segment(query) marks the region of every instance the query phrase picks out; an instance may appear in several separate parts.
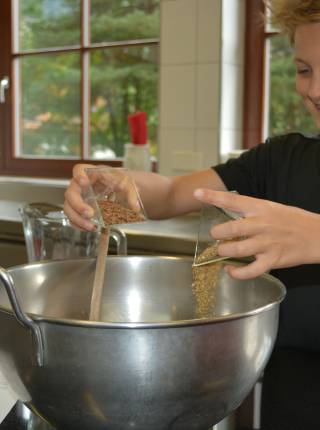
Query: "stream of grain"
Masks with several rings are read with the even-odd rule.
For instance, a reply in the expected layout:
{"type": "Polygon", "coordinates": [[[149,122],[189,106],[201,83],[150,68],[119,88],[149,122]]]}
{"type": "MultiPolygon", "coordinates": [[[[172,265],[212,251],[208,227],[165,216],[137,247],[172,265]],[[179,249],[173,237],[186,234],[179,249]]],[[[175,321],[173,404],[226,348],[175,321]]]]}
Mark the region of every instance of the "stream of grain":
{"type": "MultiPolygon", "coordinates": [[[[193,278],[192,291],[196,300],[196,318],[209,318],[213,317],[216,297],[216,289],[219,278],[219,274],[223,264],[221,261],[217,261],[201,266],[193,266],[193,278]]],[[[217,248],[216,244],[205,249],[197,258],[196,263],[200,263],[218,257],[217,248]]]]}

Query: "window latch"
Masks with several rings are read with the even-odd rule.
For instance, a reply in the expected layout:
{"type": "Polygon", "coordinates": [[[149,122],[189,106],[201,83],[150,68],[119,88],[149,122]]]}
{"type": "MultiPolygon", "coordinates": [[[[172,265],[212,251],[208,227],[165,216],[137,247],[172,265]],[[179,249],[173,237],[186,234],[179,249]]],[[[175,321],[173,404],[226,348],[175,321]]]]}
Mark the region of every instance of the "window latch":
{"type": "Polygon", "coordinates": [[[6,91],[9,87],[9,77],[7,76],[5,76],[1,79],[0,84],[0,103],[5,103],[5,89],[6,91]]]}

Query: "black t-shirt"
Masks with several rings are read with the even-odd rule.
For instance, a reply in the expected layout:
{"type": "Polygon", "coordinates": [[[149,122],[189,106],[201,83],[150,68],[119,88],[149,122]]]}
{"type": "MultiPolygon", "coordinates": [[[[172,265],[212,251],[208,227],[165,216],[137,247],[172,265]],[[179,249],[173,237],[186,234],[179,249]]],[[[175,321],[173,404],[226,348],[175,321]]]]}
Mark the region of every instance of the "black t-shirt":
{"type": "MultiPolygon", "coordinates": [[[[263,144],[259,145],[253,149],[242,154],[239,158],[230,160],[214,167],[224,183],[229,190],[237,190],[240,194],[265,199],[284,204],[299,207],[313,212],[320,213],[320,137],[307,137],[297,133],[290,134],[269,139],[263,144]]],[[[320,264],[318,265],[305,265],[287,269],[278,269],[270,272],[279,279],[289,288],[304,285],[313,285],[320,284],[320,264]]]]}

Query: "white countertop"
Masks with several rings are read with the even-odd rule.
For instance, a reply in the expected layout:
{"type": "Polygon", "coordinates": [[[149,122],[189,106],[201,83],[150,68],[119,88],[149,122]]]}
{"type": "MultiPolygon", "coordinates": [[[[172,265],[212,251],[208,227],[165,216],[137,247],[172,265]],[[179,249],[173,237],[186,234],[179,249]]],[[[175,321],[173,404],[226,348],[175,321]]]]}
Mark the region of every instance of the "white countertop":
{"type": "Polygon", "coordinates": [[[13,184],[11,183],[26,185],[26,184],[47,187],[51,187],[66,188],[69,184],[70,181],[66,179],[43,178],[26,177],[8,176],[1,176],[0,174],[0,184],[13,184]]]}
{"type": "MultiPolygon", "coordinates": [[[[128,224],[116,226],[127,235],[129,246],[135,249],[156,250],[160,252],[173,252],[192,254],[194,249],[197,238],[199,221],[199,214],[192,214],[164,220],[149,220],[135,224],[128,224]]],[[[5,234],[20,235],[23,239],[22,220],[18,209],[26,203],[6,200],[0,200],[0,233],[5,234]]]]}
{"type": "Polygon", "coordinates": [[[4,221],[21,222],[21,217],[19,212],[19,208],[23,206],[24,202],[18,202],[12,201],[0,200],[0,220],[4,221]]]}

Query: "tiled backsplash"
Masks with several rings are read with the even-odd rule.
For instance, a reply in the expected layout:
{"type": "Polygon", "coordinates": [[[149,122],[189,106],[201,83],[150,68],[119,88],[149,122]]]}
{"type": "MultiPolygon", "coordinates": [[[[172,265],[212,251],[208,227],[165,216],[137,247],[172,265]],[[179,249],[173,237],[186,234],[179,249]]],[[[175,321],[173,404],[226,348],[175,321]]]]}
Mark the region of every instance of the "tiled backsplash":
{"type": "Polygon", "coordinates": [[[160,135],[159,156],[160,172],[167,174],[176,174],[188,172],[192,166],[188,163],[184,165],[185,157],[194,158],[194,165],[192,170],[205,167],[216,162],[218,158],[219,98],[220,89],[221,27],[221,11],[220,0],[161,0],[160,86],[160,135]],[[180,160],[179,151],[182,151],[180,160]]]}
{"type": "Polygon", "coordinates": [[[161,173],[173,175],[187,172],[201,168],[206,168],[220,161],[219,136],[223,137],[221,152],[225,152],[238,147],[241,140],[242,113],[243,52],[244,30],[244,16],[245,0],[161,0],[160,89],[159,165],[161,173]],[[186,159],[190,160],[194,158],[194,166],[189,162],[185,164],[186,159]],[[222,10],[226,17],[222,19],[222,10]]]}

